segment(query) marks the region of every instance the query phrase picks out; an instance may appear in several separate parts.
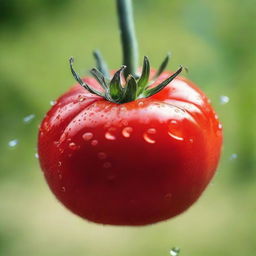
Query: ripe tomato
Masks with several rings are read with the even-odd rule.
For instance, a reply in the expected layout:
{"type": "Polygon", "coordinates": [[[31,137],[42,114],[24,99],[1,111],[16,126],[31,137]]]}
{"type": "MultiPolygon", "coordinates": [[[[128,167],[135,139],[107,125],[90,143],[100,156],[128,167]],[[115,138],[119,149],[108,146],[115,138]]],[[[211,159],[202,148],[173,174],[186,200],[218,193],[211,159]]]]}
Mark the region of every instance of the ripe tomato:
{"type": "MultiPolygon", "coordinates": [[[[168,219],[183,212],[197,200],[213,176],[219,160],[222,141],[222,129],[217,117],[206,96],[192,83],[186,79],[179,76],[162,90],[153,96],[121,104],[114,103],[89,93],[81,85],[76,85],[58,99],[56,103],[47,114],[40,127],[38,147],[40,163],[46,179],[53,193],[66,207],[76,214],[88,220],[98,223],[120,225],[144,225],[168,219]]],[[[83,80],[92,86],[99,87],[95,79],[88,77],[83,80]]],[[[156,85],[172,74],[171,73],[165,72],[157,79],[156,85]]]]}

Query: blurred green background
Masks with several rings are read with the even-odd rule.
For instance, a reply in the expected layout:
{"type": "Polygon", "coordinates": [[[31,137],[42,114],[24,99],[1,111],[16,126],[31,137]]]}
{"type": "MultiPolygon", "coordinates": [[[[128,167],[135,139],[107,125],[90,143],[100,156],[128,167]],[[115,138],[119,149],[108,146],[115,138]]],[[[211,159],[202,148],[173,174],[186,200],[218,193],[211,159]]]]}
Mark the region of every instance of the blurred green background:
{"type": "Polygon", "coordinates": [[[91,53],[92,49],[100,49],[112,69],[121,65],[121,53],[114,0],[99,0],[95,1],[83,0],[0,0],[0,137],[0,255],[17,256],[35,255],[40,256],[57,255],[120,256],[133,255],[148,256],[169,255],[169,250],[174,246],[181,247],[181,256],[228,256],[255,255],[256,247],[256,116],[256,88],[255,84],[256,64],[256,30],[255,15],[256,9],[254,0],[233,1],[187,0],[182,1],[152,0],[134,0],[136,24],[141,56],[147,55],[157,67],[167,51],[171,51],[173,55],[169,69],[176,69],[180,63],[189,68],[189,73],[184,75],[198,84],[210,98],[223,123],[225,138],[222,157],[216,176],[198,203],[181,216],[155,225],[137,228],[104,226],[86,222],[68,211],[56,200],[47,187],[36,159],[37,128],[45,113],[50,107],[50,102],[70,87],[74,82],[69,70],[68,58],[73,55],[76,59],[76,67],[83,75],[95,64],[91,53]]]}

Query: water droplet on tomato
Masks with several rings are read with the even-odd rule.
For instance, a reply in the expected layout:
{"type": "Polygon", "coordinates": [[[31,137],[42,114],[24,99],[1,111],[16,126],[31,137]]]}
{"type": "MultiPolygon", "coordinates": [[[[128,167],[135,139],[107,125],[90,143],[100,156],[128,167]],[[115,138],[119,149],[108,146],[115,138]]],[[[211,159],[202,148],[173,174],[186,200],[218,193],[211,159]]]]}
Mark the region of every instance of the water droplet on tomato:
{"type": "Polygon", "coordinates": [[[156,132],[157,131],[153,128],[151,128],[147,130],[148,131],[144,133],[143,136],[144,139],[147,143],[152,144],[156,143],[156,141],[152,138],[152,134],[153,136],[156,132]]]}
{"type": "Polygon", "coordinates": [[[123,106],[119,109],[122,111],[123,111],[127,110],[125,106],[123,106]]]}
{"type": "Polygon", "coordinates": [[[106,162],[103,164],[103,168],[109,168],[113,165],[109,162],[106,162]]]}
{"type": "Polygon", "coordinates": [[[76,150],[80,147],[73,142],[70,142],[69,144],[69,148],[72,150],[76,150]]]}
{"type": "Polygon", "coordinates": [[[81,102],[85,100],[85,97],[81,96],[77,99],[81,102]]]}
{"type": "Polygon", "coordinates": [[[58,165],[59,167],[62,166],[62,162],[60,161],[58,161],[58,165]]]}
{"type": "Polygon", "coordinates": [[[222,130],[223,127],[221,123],[218,124],[218,129],[221,130],[222,130]]]}
{"type": "Polygon", "coordinates": [[[139,101],[138,104],[139,107],[141,107],[145,104],[141,101],[139,101]]]}
{"type": "Polygon", "coordinates": [[[12,140],[8,142],[8,146],[14,148],[16,145],[17,147],[18,141],[19,140],[15,139],[13,140],[12,140]]]}
{"type": "Polygon", "coordinates": [[[170,255],[173,256],[178,256],[180,252],[180,248],[175,247],[170,250],[170,255]]]}
{"type": "Polygon", "coordinates": [[[178,124],[176,120],[171,120],[170,123],[171,125],[175,125],[178,124]]]}
{"type": "Polygon", "coordinates": [[[92,140],[91,143],[92,146],[94,146],[98,145],[98,140],[92,140]]]}
{"type": "Polygon", "coordinates": [[[171,120],[169,124],[169,126],[168,135],[176,140],[182,141],[184,140],[183,135],[181,128],[176,120],[171,120]]]}
{"type": "Polygon", "coordinates": [[[37,158],[38,160],[39,156],[38,153],[35,153],[35,158],[37,158]]]}
{"type": "Polygon", "coordinates": [[[155,128],[151,128],[147,130],[147,133],[150,134],[156,134],[156,129],[155,128]]]}
{"type": "Polygon", "coordinates": [[[35,118],[35,114],[31,114],[23,118],[23,122],[25,123],[29,123],[30,122],[35,118]]]}
{"type": "Polygon", "coordinates": [[[193,143],[194,141],[191,137],[189,140],[190,143],[193,143]]]}
{"type": "Polygon", "coordinates": [[[64,192],[66,191],[66,189],[63,185],[63,187],[61,187],[61,191],[64,192]]]}
{"type": "Polygon", "coordinates": [[[58,174],[59,179],[61,180],[63,178],[62,174],[58,174]]]}
{"type": "Polygon", "coordinates": [[[107,154],[103,152],[99,152],[98,154],[98,158],[102,160],[107,158],[107,154]]]}
{"type": "Polygon", "coordinates": [[[122,130],[122,134],[125,138],[129,138],[130,137],[133,130],[133,128],[131,127],[126,127],[122,130]]]}
{"type": "Polygon", "coordinates": [[[105,133],[105,138],[108,140],[114,140],[117,138],[109,131],[105,133]]]}
{"type": "Polygon", "coordinates": [[[92,139],[93,137],[93,133],[89,132],[87,132],[83,134],[82,137],[84,141],[88,141],[92,139]]]}
{"type": "Polygon", "coordinates": [[[177,140],[182,141],[184,140],[184,138],[174,134],[170,131],[168,131],[168,135],[173,138],[177,140]]]}
{"type": "Polygon", "coordinates": [[[221,97],[220,95],[220,104],[225,105],[223,104],[227,104],[230,100],[228,96],[226,96],[222,95],[221,97]]]}

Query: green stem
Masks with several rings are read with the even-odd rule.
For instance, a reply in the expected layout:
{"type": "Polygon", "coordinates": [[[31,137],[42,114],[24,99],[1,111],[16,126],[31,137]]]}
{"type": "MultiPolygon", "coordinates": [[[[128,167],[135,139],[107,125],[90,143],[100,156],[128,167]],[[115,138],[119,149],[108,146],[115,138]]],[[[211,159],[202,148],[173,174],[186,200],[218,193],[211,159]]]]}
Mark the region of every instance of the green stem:
{"type": "Polygon", "coordinates": [[[137,77],[137,73],[136,75],[138,64],[138,47],[136,37],[133,17],[132,4],[132,0],[116,0],[117,2],[117,9],[119,21],[119,25],[121,34],[122,47],[123,53],[123,64],[127,67],[124,72],[125,77],[126,77],[130,74],[134,76],[135,77],[137,77]]]}

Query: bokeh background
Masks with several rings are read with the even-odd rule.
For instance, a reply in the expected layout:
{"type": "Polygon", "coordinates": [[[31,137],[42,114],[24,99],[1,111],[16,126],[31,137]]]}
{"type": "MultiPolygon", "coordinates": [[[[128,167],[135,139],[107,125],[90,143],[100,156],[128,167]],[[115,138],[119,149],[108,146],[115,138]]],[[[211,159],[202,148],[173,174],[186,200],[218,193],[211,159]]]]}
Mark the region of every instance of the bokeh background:
{"type": "Polygon", "coordinates": [[[256,247],[256,89],[255,81],[256,73],[256,27],[255,18],[256,6],[254,0],[215,0],[172,1],[164,0],[134,0],[134,4],[138,39],[140,44],[141,61],[144,54],[149,56],[153,64],[158,65],[168,50],[173,54],[169,69],[176,69],[180,63],[189,68],[189,73],[182,73],[198,84],[210,98],[223,123],[225,139],[221,161],[216,176],[200,200],[185,213],[171,220],[154,225],[138,228],[103,226],[87,222],[67,211],[54,197],[49,190],[40,171],[36,156],[37,132],[38,126],[45,113],[50,107],[50,103],[71,86],[74,82],[69,70],[68,58],[73,55],[76,59],[76,67],[83,75],[95,64],[91,53],[93,49],[100,49],[112,69],[121,65],[121,53],[114,0],[99,0],[95,1],[83,0],[0,0],[0,188],[0,255],[17,256],[29,255],[46,256],[84,255],[93,256],[168,255],[171,248],[175,246],[181,247],[181,256],[228,256],[255,255],[256,247]]]}

